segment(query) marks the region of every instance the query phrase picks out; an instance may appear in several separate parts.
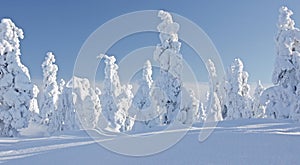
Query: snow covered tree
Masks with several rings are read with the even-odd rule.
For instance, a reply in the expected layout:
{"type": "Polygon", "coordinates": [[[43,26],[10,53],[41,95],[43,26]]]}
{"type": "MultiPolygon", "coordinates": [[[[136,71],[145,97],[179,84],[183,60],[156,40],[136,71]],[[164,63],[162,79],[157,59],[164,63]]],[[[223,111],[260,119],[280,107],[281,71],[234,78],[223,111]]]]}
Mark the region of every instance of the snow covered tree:
{"type": "Polygon", "coordinates": [[[199,105],[199,101],[195,96],[194,92],[191,90],[187,90],[186,88],[182,88],[182,94],[181,96],[182,98],[180,106],[180,114],[178,120],[183,124],[191,124],[195,122],[196,120],[196,116],[198,112],[199,105]]]}
{"type": "Polygon", "coordinates": [[[299,92],[300,86],[300,55],[299,50],[300,33],[299,29],[294,27],[295,23],[291,17],[293,12],[286,7],[281,7],[279,10],[278,28],[278,32],[276,38],[276,46],[277,52],[272,79],[274,86],[264,92],[262,101],[265,101],[265,104],[268,104],[266,109],[268,117],[279,118],[293,118],[299,114],[299,109],[300,105],[297,100],[300,98],[299,92]]]}
{"type": "Polygon", "coordinates": [[[63,112],[68,114],[65,115],[65,119],[68,124],[69,121],[70,125],[67,126],[70,127],[72,126],[73,115],[72,106],[71,102],[75,103],[74,108],[76,112],[79,117],[81,126],[86,129],[92,129],[96,127],[97,125],[99,116],[101,112],[101,106],[99,98],[97,94],[94,89],[90,86],[90,84],[89,79],[76,77],[75,76],[67,83],[66,87],[69,89],[66,89],[66,94],[61,96],[65,98],[65,102],[61,102],[61,108],[64,109],[63,112]],[[73,88],[73,96],[71,99],[71,90],[73,88]]]}
{"type": "Polygon", "coordinates": [[[217,77],[215,66],[213,62],[209,59],[207,64],[210,78],[210,90],[211,90],[209,94],[207,108],[207,116],[206,120],[211,121],[220,121],[223,119],[221,110],[222,112],[221,106],[220,95],[218,95],[219,87],[220,83],[215,80],[217,80],[216,76],[217,77]]]}
{"type": "Polygon", "coordinates": [[[196,121],[201,122],[202,122],[206,121],[207,115],[206,109],[203,103],[201,102],[199,102],[198,111],[196,115],[196,121]]]}
{"type": "Polygon", "coordinates": [[[293,12],[286,7],[281,7],[279,11],[280,12],[278,26],[278,33],[276,39],[276,43],[277,53],[272,80],[273,80],[274,85],[279,85],[289,90],[294,94],[297,85],[299,81],[296,72],[299,67],[296,62],[299,61],[299,51],[297,51],[295,46],[299,44],[300,38],[299,29],[294,27],[295,23],[291,18],[293,12]]]}
{"type": "Polygon", "coordinates": [[[248,79],[248,73],[244,71],[243,70],[244,67],[242,61],[239,59],[235,59],[231,66],[228,70],[227,74],[227,78],[225,86],[226,97],[225,104],[227,111],[226,119],[232,119],[245,118],[249,118],[253,115],[251,115],[252,107],[251,108],[252,103],[250,95],[249,96],[250,87],[247,83],[248,79]]]}
{"type": "Polygon", "coordinates": [[[169,124],[174,120],[180,109],[181,93],[182,81],[181,83],[182,60],[182,56],[179,51],[180,51],[181,44],[178,40],[178,36],[179,24],[173,21],[171,14],[167,12],[163,11],[159,11],[158,14],[162,21],[157,27],[158,31],[160,32],[159,36],[161,44],[157,45],[156,49],[153,54],[154,60],[158,62],[160,66],[160,74],[155,82],[155,88],[153,92],[153,96],[157,103],[158,110],[160,114],[161,124],[169,124]]]}
{"type": "Polygon", "coordinates": [[[15,25],[10,19],[2,19],[0,25],[0,136],[16,136],[18,133],[18,129],[27,127],[28,126],[30,102],[33,97],[33,84],[31,83],[30,76],[28,70],[21,62],[20,55],[21,55],[20,48],[20,40],[18,39],[23,39],[23,31],[17,27],[15,25]]]}
{"type": "Polygon", "coordinates": [[[39,109],[37,97],[38,97],[39,91],[38,87],[35,85],[33,85],[33,97],[30,102],[30,106],[29,110],[31,113],[31,120],[35,122],[40,122],[39,109]]]}
{"type": "Polygon", "coordinates": [[[59,93],[58,89],[57,80],[57,75],[58,67],[55,63],[55,57],[53,53],[49,51],[46,55],[45,60],[42,64],[43,76],[43,89],[40,104],[40,114],[42,118],[42,123],[48,125],[49,125],[51,116],[57,108],[57,102],[59,93]]]}
{"type": "MultiPolygon", "coordinates": [[[[260,103],[264,106],[266,106],[266,111],[265,109],[266,115],[267,117],[277,119],[287,118],[289,115],[289,111],[286,110],[289,109],[294,105],[289,103],[292,101],[289,99],[295,99],[288,96],[290,96],[289,92],[282,87],[280,86],[274,86],[267,88],[262,94],[260,99],[260,103]]],[[[297,101],[292,100],[295,102],[297,101]]]]}
{"type": "Polygon", "coordinates": [[[118,74],[118,66],[119,65],[115,64],[116,60],[114,56],[103,55],[99,58],[104,58],[105,65],[105,75],[104,84],[100,98],[102,105],[102,112],[104,116],[108,122],[108,128],[114,131],[127,131],[131,129],[134,123],[134,119],[128,115],[128,111],[131,105],[133,97],[131,90],[132,86],[130,85],[121,85],[120,80],[118,74]]]}
{"type": "Polygon", "coordinates": [[[149,128],[155,125],[157,125],[156,120],[157,116],[158,116],[156,111],[154,107],[153,108],[152,91],[151,93],[153,83],[152,76],[152,68],[151,64],[149,60],[147,60],[144,65],[142,74],[142,78],[138,85],[140,85],[135,95],[134,96],[132,106],[129,110],[129,116],[133,116],[136,115],[136,119],[134,125],[135,130],[144,130],[145,128],[149,128]]]}
{"type": "Polygon", "coordinates": [[[254,94],[253,103],[253,117],[256,118],[261,118],[265,116],[265,106],[261,104],[261,99],[260,99],[262,94],[265,89],[262,85],[260,81],[258,81],[257,84],[254,94]]]}
{"type": "Polygon", "coordinates": [[[77,128],[75,120],[75,110],[74,106],[72,88],[68,87],[65,84],[65,82],[62,78],[59,85],[59,93],[58,106],[56,111],[55,111],[58,115],[56,116],[61,116],[58,121],[59,123],[57,131],[58,130],[72,130],[77,128]]]}
{"type": "Polygon", "coordinates": [[[145,64],[143,69],[143,73],[142,80],[139,82],[140,86],[138,90],[133,99],[133,106],[139,110],[142,110],[149,107],[151,103],[151,94],[150,96],[151,88],[153,83],[152,76],[152,68],[151,64],[149,60],[147,60],[145,64]]]}

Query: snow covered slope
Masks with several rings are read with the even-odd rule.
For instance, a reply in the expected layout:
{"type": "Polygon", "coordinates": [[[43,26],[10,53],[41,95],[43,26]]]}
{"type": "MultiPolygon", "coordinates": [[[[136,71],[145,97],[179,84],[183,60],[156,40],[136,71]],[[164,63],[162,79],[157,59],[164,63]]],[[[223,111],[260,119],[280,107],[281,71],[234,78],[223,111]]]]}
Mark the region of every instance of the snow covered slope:
{"type": "Polygon", "coordinates": [[[195,125],[181,141],[166,151],[151,156],[143,157],[132,157],[116,154],[102,147],[92,139],[83,131],[75,131],[49,137],[34,137],[24,136],[17,138],[0,138],[0,162],[4,164],[41,164],[45,165],[50,164],[139,164],[233,164],[300,164],[299,152],[300,146],[300,123],[295,123],[289,120],[251,119],[252,120],[243,119],[245,120],[226,121],[220,122],[212,135],[205,141],[201,143],[197,140],[202,125],[195,125]]]}

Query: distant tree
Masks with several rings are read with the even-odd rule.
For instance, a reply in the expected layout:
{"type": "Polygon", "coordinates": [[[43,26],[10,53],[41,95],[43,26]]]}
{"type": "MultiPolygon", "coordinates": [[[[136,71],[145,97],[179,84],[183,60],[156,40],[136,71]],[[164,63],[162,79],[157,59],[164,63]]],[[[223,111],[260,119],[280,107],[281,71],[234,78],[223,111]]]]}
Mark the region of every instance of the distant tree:
{"type": "Polygon", "coordinates": [[[256,87],[254,94],[253,101],[253,114],[252,114],[254,118],[261,118],[265,116],[265,106],[261,104],[261,96],[263,92],[265,89],[262,85],[260,81],[258,81],[256,87]]]}
{"type": "Polygon", "coordinates": [[[0,136],[14,136],[18,135],[18,129],[27,127],[30,116],[29,113],[30,106],[30,102],[33,97],[33,84],[31,83],[30,76],[28,70],[21,62],[20,55],[21,55],[20,48],[20,39],[24,38],[22,29],[20,29],[9,19],[2,19],[0,25],[0,136]]]}
{"type": "Polygon", "coordinates": [[[211,121],[219,121],[223,120],[222,115],[222,109],[221,105],[220,96],[218,92],[220,87],[216,77],[217,77],[216,70],[215,66],[212,60],[209,59],[207,64],[210,78],[210,90],[211,90],[208,97],[208,102],[206,110],[207,114],[206,115],[206,120],[211,121]]]}
{"type": "Polygon", "coordinates": [[[39,113],[40,113],[38,103],[37,96],[38,98],[39,91],[38,87],[35,85],[33,85],[33,97],[30,102],[30,107],[29,109],[31,113],[31,120],[35,122],[40,122],[41,119],[39,113]]]}
{"type": "Polygon", "coordinates": [[[206,109],[203,103],[201,102],[199,102],[198,111],[196,115],[196,121],[202,122],[206,121],[207,115],[206,109]]]}
{"type": "Polygon", "coordinates": [[[42,123],[46,125],[49,125],[51,117],[51,116],[57,108],[57,102],[59,93],[58,89],[57,80],[57,75],[58,67],[55,63],[55,57],[53,53],[49,51],[46,55],[45,60],[42,64],[43,76],[43,88],[41,96],[40,105],[40,114],[42,118],[42,123]]]}

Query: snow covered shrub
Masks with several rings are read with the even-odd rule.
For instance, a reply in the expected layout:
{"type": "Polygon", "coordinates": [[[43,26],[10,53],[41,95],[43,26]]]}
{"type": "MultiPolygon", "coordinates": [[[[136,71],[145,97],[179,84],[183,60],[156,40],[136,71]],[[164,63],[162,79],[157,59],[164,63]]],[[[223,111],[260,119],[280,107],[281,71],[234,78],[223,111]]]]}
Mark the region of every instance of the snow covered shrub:
{"type": "Polygon", "coordinates": [[[15,25],[10,19],[2,19],[0,25],[0,136],[16,136],[18,133],[18,129],[27,127],[28,126],[30,102],[33,97],[33,84],[31,83],[30,76],[28,70],[21,62],[20,55],[21,55],[20,48],[20,40],[18,39],[23,39],[23,31],[17,27],[15,25]]]}
{"type": "Polygon", "coordinates": [[[248,79],[248,74],[246,71],[242,71],[244,67],[242,61],[239,59],[235,59],[231,66],[228,70],[227,74],[227,78],[225,86],[226,98],[225,102],[225,106],[227,110],[226,119],[229,119],[248,118],[252,117],[252,109],[251,104],[252,106],[252,101],[250,95],[249,96],[250,87],[247,83],[248,79]]]}
{"type": "Polygon", "coordinates": [[[131,105],[133,97],[131,90],[132,86],[130,85],[121,85],[120,80],[118,74],[118,66],[119,65],[115,64],[116,60],[114,56],[103,55],[104,61],[106,65],[105,68],[105,76],[103,88],[100,98],[102,105],[102,112],[105,118],[108,122],[108,128],[109,128],[115,131],[126,131],[131,130],[134,123],[134,118],[128,115],[128,111],[131,105]]]}
{"type": "Polygon", "coordinates": [[[300,109],[299,103],[300,93],[300,48],[300,33],[299,29],[294,27],[295,23],[291,18],[293,12],[286,7],[281,7],[279,11],[280,12],[278,22],[278,32],[276,38],[276,46],[277,52],[272,79],[274,86],[264,92],[264,97],[261,101],[265,101],[265,104],[268,104],[266,109],[268,117],[279,118],[293,118],[298,121],[299,117],[300,109]]]}
{"type": "Polygon", "coordinates": [[[177,32],[179,29],[179,24],[173,22],[172,17],[168,12],[163,11],[159,11],[158,15],[162,21],[157,27],[158,31],[160,32],[159,36],[161,44],[157,45],[156,49],[153,54],[154,60],[158,62],[160,66],[160,74],[156,80],[154,84],[155,88],[153,92],[153,96],[157,103],[158,110],[161,114],[160,118],[161,120],[161,124],[169,124],[175,120],[175,115],[177,115],[180,109],[181,92],[182,84],[181,80],[182,62],[182,55],[179,53],[181,44],[178,40],[178,36],[177,32]]]}

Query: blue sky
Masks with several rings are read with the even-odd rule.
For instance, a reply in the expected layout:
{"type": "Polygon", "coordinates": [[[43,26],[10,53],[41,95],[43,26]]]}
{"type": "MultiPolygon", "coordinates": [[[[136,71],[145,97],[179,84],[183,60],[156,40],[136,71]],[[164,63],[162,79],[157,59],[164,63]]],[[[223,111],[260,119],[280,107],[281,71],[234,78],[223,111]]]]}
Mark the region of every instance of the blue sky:
{"type": "MultiPolygon", "coordinates": [[[[249,72],[251,81],[261,80],[265,83],[270,83],[275,55],[275,45],[274,40],[277,30],[276,26],[278,15],[278,10],[280,6],[285,5],[295,12],[293,16],[297,26],[300,21],[300,1],[294,0],[249,0],[245,1],[225,0],[178,1],[156,0],[149,1],[145,0],[121,0],[99,1],[79,0],[73,1],[69,0],[63,1],[55,0],[47,1],[25,0],[23,1],[12,0],[1,2],[0,18],[9,17],[15,22],[17,26],[22,28],[25,33],[25,38],[22,42],[22,61],[29,69],[33,79],[42,79],[41,64],[47,51],[53,51],[55,55],[60,69],[58,74],[60,78],[69,79],[72,75],[74,63],[77,55],[82,45],[89,35],[101,25],[107,21],[120,15],[130,12],[142,10],[157,10],[162,9],[179,14],[191,20],[200,26],[209,36],[218,50],[223,61],[224,66],[228,67],[234,58],[238,57],[242,59],[245,65],[245,70],[249,72]]],[[[115,46],[110,52],[120,58],[140,46],[155,45],[158,41],[158,36],[154,34],[144,34],[145,42],[141,43],[135,40],[136,38],[129,39],[125,42],[115,46]]],[[[183,56],[189,62],[194,62],[188,49],[183,48],[183,56]]],[[[203,73],[203,77],[199,77],[199,81],[206,81],[207,76],[203,73]]],[[[199,67],[199,72],[204,72],[204,67],[199,67]]]]}

